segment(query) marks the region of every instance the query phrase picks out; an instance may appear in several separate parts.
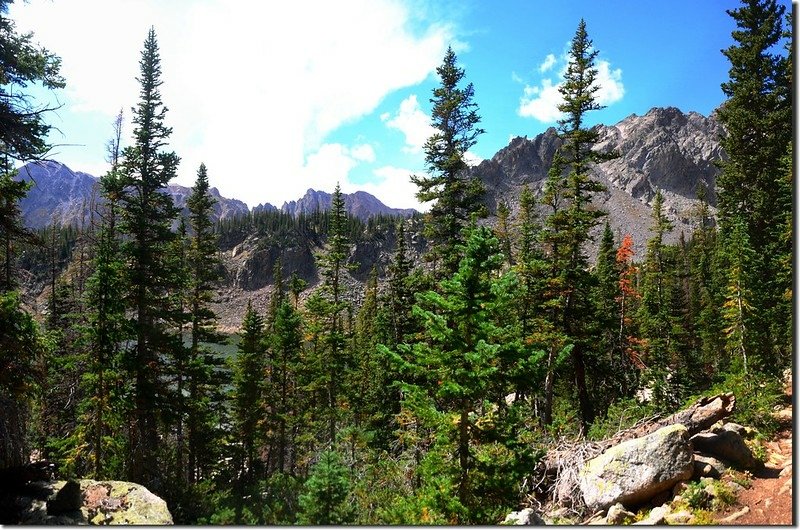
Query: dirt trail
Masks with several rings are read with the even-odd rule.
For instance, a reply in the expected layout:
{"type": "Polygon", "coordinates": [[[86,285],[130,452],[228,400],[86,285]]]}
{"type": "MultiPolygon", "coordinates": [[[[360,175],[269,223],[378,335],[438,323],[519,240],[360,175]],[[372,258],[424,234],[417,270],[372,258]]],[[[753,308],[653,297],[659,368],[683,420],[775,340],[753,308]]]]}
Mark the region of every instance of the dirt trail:
{"type": "Polygon", "coordinates": [[[792,517],[793,499],[792,483],[793,477],[792,446],[793,440],[792,386],[791,379],[784,390],[787,396],[787,405],[774,413],[781,422],[782,429],[772,441],[767,442],[767,460],[763,469],[755,473],[751,487],[740,492],[738,496],[738,503],[715,517],[717,523],[729,525],[790,525],[795,524],[792,517]]]}

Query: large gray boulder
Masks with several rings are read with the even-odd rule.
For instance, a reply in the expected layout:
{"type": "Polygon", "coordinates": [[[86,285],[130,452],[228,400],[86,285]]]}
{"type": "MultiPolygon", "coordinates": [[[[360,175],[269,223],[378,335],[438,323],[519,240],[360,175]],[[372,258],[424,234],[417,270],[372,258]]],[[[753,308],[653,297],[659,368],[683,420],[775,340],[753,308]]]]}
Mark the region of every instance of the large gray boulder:
{"type": "Polygon", "coordinates": [[[741,434],[734,427],[730,428],[723,427],[715,432],[702,432],[695,435],[691,440],[695,449],[696,450],[723,460],[729,462],[738,467],[748,469],[754,469],[759,466],[759,462],[753,455],[741,434]]]}
{"type": "Polygon", "coordinates": [[[16,498],[19,524],[48,525],[124,524],[143,525],[169,525],[174,523],[165,501],[138,484],[119,481],[105,481],[81,480],[77,481],[44,481],[31,483],[27,489],[27,495],[21,495],[16,498]]]}
{"type": "Polygon", "coordinates": [[[647,501],[656,495],[672,488],[678,481],[690,479],[694,471],[693,454],[686,427],[680,424],[674,424],[660,429],[646,436],[627,441],[612,447],[597,457],[588,461],[581,470],[579,476],[579,484],[583,499],[590,511],[604,510],[616,503],[631,506],[647,501]]]}

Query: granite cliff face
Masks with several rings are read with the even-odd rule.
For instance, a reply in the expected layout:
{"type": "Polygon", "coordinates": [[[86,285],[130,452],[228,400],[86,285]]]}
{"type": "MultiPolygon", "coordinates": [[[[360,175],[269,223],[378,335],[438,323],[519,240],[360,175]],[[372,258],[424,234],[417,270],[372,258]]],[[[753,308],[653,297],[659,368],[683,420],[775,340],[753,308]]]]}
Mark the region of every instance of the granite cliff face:
{"type": "MultiPolygon", "coordinates": [[[[662,190],[666,212],[676,226],[667,241],[676,241],[682,231],[688,234],[692,229],[692,213],[697,202],[696,191],[701,182],[709,190],[708,200],[712,206],[716,203],[713,190],[719,170],[715,163],[726,158],[719,141],[724,132],[714,115],[706,117],[693,112],[685,113],[675,108],[654,108],[643,116],[632,115],[613,126],[598,126],[600,140],[595,147],[599,151],[619,153],[619,157],[597,165],[594,169],[594,178],[607,186],[607,191],[595,197],[594,206],[607,211],[612,229],[619,235],[629,233],[633,236],[638,256],[643,258],[643,251],[650,234],[652,200],[657,189],[662,190]]],[[[519,196],[525,185],[540,196],[555,152],[561,142],[555,129],[551,128],[532,139],[520,137],[512,139],[509,145],[471,170],[486,186],[486,203],[493,214],[500,201],[505,201],[514,213],[518,208],[519,196]]]]}

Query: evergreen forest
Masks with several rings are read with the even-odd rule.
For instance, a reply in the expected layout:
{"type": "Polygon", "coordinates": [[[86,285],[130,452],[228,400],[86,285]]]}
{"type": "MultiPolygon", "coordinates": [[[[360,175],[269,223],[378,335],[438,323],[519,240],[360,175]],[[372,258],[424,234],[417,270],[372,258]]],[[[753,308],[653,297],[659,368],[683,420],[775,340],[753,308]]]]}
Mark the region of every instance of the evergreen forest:
{"type": "Polygon", "coordinates": [[[653,200],[650,236],[643,256],[634,254],[632,237],[615,235],[591,200],[605,188],[592,177],[592,166],[618,154],[595,149],[598,133],[585,122],[604,108],[597,102],[597,47],[582,19],[571,39],[561,96],[558,149],[541,195],[526,189],[512,211],[504,204],[491,216],[483,204],[484,185],[467,171],[465,155],[483,134],[474,88],[451,47],[437,69],[439,84],[431,95],[433,133],[424,145],[426,173],[409,177],[431,210],[411,220],[385,216],[365,222],[348,215],[338,185],[329,211],[295,217],[269,211],[215,223],[209,184],[217,169],[200,164],[184,217],[162,190],[175,177],[181,156],[167,148],[172,131],[160,89],[164,78],[155,29],[146,35],[139,59],[139,100],[133,103],[129,136],[121,113],[111,129],[99,203],[87,225],[32,231],[23,226],[19,205],[29,186],[13,177],[18,163],[48,158],[49,109],[32,106],[27,87],[63,88],[58,55],[35,45],[32,35],[19,34],[6,14],[10,0],[0,0],[0,468],[24,465],[36,458],[53,462],[58,477],[133,481],[165,499],[177,524],[443,524],[497,524],[529,499],[543,495],[532,478],[538,462],[559,439],[601,440],[643,418],[673,413],[703,394],[734,391],[737,401],[736,418],[768,435],[777,428],[769,414],[780,390],[780,374],[793,366],[793,59],[791,14],[773,0],[747,0],[728,12],[738,26],[724,55],[731,64],[718,117],[727,132],[720,140],[726,154],[715,189],[700,189],[691,233],[669,244],[671,225],[659,193],[653,200]],[[235,340],[220,332],[213,304],[222,280],[220,249],[250,233],[275,240],[311,237],[323,250],[315,256],[320,281],[314,286],[277,263],[266,312],[249,304],[235,340]],[[398,243],[385,276],[373,270],[358,297],[349,292],[350,250],[359,240],[390,231],[398,243]],[[47,279],[48,311],[35,315],[23,302],[20,273],[25,269],[47,279]],[[428,247],[421,261],[410,258],[410,225],[421,225],[428,247]]]}

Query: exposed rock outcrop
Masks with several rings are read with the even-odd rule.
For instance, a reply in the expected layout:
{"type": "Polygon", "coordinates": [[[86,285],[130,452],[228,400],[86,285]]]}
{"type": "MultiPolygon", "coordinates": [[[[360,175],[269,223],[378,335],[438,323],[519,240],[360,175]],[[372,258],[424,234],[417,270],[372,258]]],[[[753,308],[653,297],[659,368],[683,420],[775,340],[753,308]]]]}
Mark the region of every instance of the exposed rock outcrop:
{"type": "MultiPolygon", "coordinates": [[[[416,211],[412,209],[391,208],[369,193],[362,191],[357,191],[351,194],[342,193],[345,209],[349,215],[364,220],[375,215],[398,215],[406,217],[413,215],[416,211]]],[[[326,211],[330,209],[332,200],[332,194],[325,191],[319,191],[309,188],[302,198],[284,203],[280,211],[296,217],[302,214],[311,214],[316,211],[326,211]]]]}
{"type": "Polygon", "coordinates": [[[504,525],[546,525],[545,521],[531,508],[526,508],[519,511],[511,512],[502,523],[504,525]]]}

